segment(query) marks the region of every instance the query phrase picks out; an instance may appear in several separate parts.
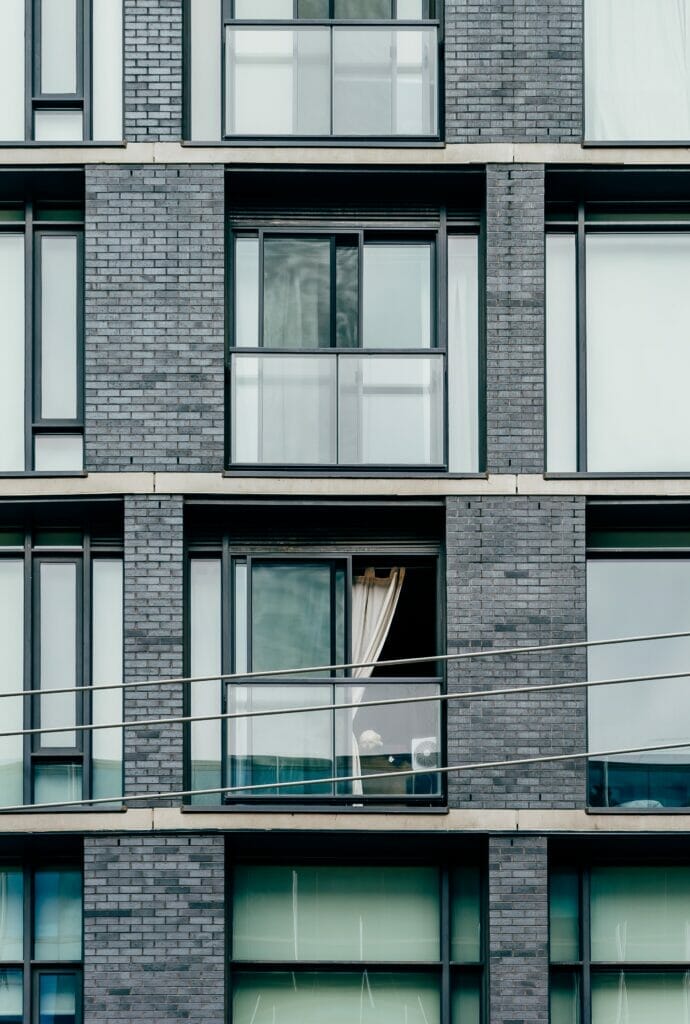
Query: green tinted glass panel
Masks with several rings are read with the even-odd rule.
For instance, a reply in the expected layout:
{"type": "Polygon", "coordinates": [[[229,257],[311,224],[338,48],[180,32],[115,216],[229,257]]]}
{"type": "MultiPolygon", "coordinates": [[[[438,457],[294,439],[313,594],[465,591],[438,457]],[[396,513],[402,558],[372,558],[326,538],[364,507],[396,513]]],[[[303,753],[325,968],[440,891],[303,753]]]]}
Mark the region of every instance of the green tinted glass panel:
{"type": "Polygon", "coordinates": [[[594,962],[687,961],[690,957],[690,868],[627,867],[623,868],[594,868],[591,872],[591,957],[594,962]]]}
{"type": "Polygon", "coordinates": [[[21,531],[3,530],[5,531],[0,531],[0,547],[6,547],[10,546],[17,547],[23,547],[25,534],[21,531]]]}
{"type": "Polygon", "coordinates": [[[44,203],[37,203],[35,211],[35,219],[44,222],[81,222],[84,218],[84,211],[82,207],[76,206],[67,206],[44,203]]]}
{"type": "Polygon", "coordinates": [[[19,961],[23,960],[23,875],[20,868],[2,868],[0,872],[0,962],[8,962],[19,961]]]}
{"type": "Polygon", "coordinates": [[[23,1018],[23,982],[21,970],[0,970],[0,1024],[22,1024],[23,1018]]]}
{"type": "Polygon", "coordinates": [[[581,1024],[580,1005],[580,987],[579,976],[575,971],[552,972],[550,984],[550,1024],[581,1024]]]}
{"type": "Polygon", "coordinates": [[[579,932],[579,874],[573,871],[553,871],[550,881],[550,957],[553,962],[570,962],[579,960],[580,947],[579,932]]]}
{"type": "Polygon", "coordinates": [[[39,1024],[76,1024],[77,1018],[77,977],[73,974],[45,974],[39,976],[39,1013],[38,1018],[39,1024]]]}
{"type": "Polygon", "coordinates": [[[690,984],[687,972],[676,974],[641,974],[625,972],[592,974],[591,985],[592,1011],[591,1024],[650,1024],[657,1021],[667,1024],[686,1024],[690,998],[690,984]]]}
{"type": "Polygon", "coordinates": [[[80,870],[66,869],[36,871],[34,879],[34,959],[46,961],[68,961],[81,959],[82,913],[82,878],[80,870]]]}
{"type": "Polygon", "coordinates": [[[593,530],[588,533],[587,542],[589,547],[606,549],[615,548],[690,548],[690,531],[678,530],[593,530]]]}
{"type": "Polygon", "coordinates": [[[481,1024],[481,982],[479,977],[471,975],[467,976],[460,975],[454,978],[452,988],[452,1024],[481,1024]]]}
{"type": "Polygon", "coordinates": [[[0,207],[0,222],[23,222],[25,216],[23,207],[0,207]]]}
{"type": "Polygon", "coordinates": [[[81,546],[83,542],[83,535],[81,531],[65,530],[39,530],[35,532],[34,541],[35,546],[81,546]]]}
{"type": "Polygon", "coordinates": [[[452,874],[451,955],[451,960],[458,962],[479,962],[481,958],[481,882],[479,869],[471,865],[455,869],[452,874]]]}

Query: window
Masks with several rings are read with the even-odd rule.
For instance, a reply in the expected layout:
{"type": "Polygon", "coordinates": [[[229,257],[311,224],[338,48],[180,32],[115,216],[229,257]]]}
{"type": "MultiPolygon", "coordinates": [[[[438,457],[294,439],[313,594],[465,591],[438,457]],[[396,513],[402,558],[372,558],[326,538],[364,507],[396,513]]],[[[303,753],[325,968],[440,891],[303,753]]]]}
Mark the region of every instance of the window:
{"type": "MultiPolygon", "coordinates": [[[[604,504],[591,510],[588,541],[587,592],[588,638],[592,640],[687,631],[690,602],[690,531],[657,512],[660,520],[655,528],[646,523],[640,529],[639,512],[632,518],[604,504]]],[[[670,743],[688,744],[687,724],[690,700],[686,678],[673,678],[590,688],[588,696],[588,723],[589,749],[595,752],[659,744],[669,749],[589,759],[589,803],[595,806],[649,809],[690,807],[690,754],[687,747],[669,748],[670,743]]],[[[590,648],[588,652],[588,678],[593,680],[688,671],[690,639],[680,638],[590,648]]],[[[688,514],[677,507],[675,517],[688,514]]]]}
{"type": "Polygon", "coordinates": [[[690,0],[585,0],[585,138],[592,142],[636,142],[677,143],[690,141],[690,0]]]}
{"type": "Polygon", "coordinates": [[[122,0],[3,0],[3,30],[0,39],[0,93],[4,97],[0,113],[0,142],[66,143],[88,141],[114,142],[122,139],[123,125],[123,21],[122,0]]]}
{"type": "Polygon", "coordinates": [[[0,1020],[5,1024],[80,1024],[82,1017],[82,873],[79,864],[66,860],[33,864],[2,860],[0,864],[0,1020]]]}
{"type": "MultiPolygon", "coordinates": [[[[376,661],[436,654],[439,648],[437,567],[435,558],[412,553],[326,554],[313,551],[285,555],[235,553],[228,538],[221,553],[202,543],[190,545],[189,569],[188,663],[191,676],[262,670],[267,676],[254,680],[190,684],[189,708],[192,715],[260,713],[271,709],[314,707],[315,711],[228,719],[225,728],[213,720],[191,724],[190,737],[189,789],[233,788],[225,802],[398,803],[437,804],[442,798],[442,780],[433,770],[442,761],[442,715],[438,701],[370,707],[356,705],[394,697],[432,697],[442,692],[443,678],[436,663],[346,671],[327,668],[351,661],[376,661]],[[323,667],[321,671],[271,677],[271,671],[323,667]],[[377,773],[418,769],[419,775],[378,779],[377,773]],[[330,704],[354,704],[342,711],[328,710],[330,704]],[[343,782],[312,781],[343,777],[343,782]],[[361,776],[361,781],[346,781],[349,776],[361,776]]],[[[193,798],[195,804],[218,804],[222,798],[215,792],[193,798]]]]}
{"type": "Polygon", "coordinates": [[[234,0],[194,0],[186,6],[189,29],[189,114],[190,138],[201,141],[244,139],[261,137],[318,139],[341,138],[436,139],[439,134],[439,11],[434,0],[234,0]]]}
{"type": "Polygon", "coordinates": [[[0,693],[13,694],[23,689],[41,691],[32,698],[10,697],[3,698],[3,731],[43,728],[64,730],[0,739],[0,789],[4,805],[122,796],[122,737],[120,729],[74,730],[80,724],[122,721],[122,695],[120,690],[97,691],[99,686],[122,681],[123,621],[123,582],[121,544],[79,530],[51,529],[0,529],[0,604],[4,611],[0,626],[0,648],[3,652],[3,671],[0,681],[0,693]],[[50,692],[75,687],[77,692],[50,692]]]}
{"type": "Polygon", "coordinates": [[[482,877],[475,864],[460,864],[448,867],[378,864],[263,864],[236,862],[232,867],[230,969],[232,1024],[272,1024],[273,1020],[319,1024],[326,1018],[334,1024],[359,1020],[367,1024],[480,1024],[483,1019],[483,974],[482,877]]]}
{"type": "Polygon", "coordinates": [[[546,239],[547,327],[547,469],[556,472],[587,471],[605,473],[690,472],[690,414],[683,384],[690,367],[687,343],[690,307],[686,283],[690,268],[690,224],[684,211],[615,211],[582,207],[576,223],[567,214],[554,223],[546,239]]]}
{"type": "Polygon", "coordinates": [[[358,467],[364,469],[402,467],[477,472],[479,467],[479,381],[478,230],[444,236],[426,231],[399,233],[343,228],[342,232],[286,229],[235,230],[230,239],[234,275],[228,385],[230,466],[358,467]]]}
{"type": "Polygon", "coordinates": [[[22,204],[0,205],[0,304],[3,310],[3,329],[0,339],[3,371],[0,377],[0,473],[41,472],[80,472],[83,468],[83,429],[84,419],[83,386],[83,206],[31,200],[22,204]]]}
{"type": "Polygon", "coordinates": [[[652,1020],[682,1022],[687,1012],[690,961],[687,936],[690,928],[690,870],[686,866],[614,865],[605,864],[582,868],[556,865],[550,875],[551,1024],[607,1024],[612,1021],[624,1021],[628,1024],[647,1024],[652,1020]]]}

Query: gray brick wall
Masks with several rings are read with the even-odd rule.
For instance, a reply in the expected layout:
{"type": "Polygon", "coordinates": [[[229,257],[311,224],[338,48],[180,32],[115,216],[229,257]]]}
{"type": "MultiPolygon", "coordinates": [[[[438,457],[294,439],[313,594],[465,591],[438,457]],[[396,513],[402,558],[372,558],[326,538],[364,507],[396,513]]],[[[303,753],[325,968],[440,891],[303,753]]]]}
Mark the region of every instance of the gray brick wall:
{"type": "Polygon", "coordinates": [[[182,0],[124,0],[125,29],[124,72],[125,139],[132,142],[179,141],[182,136],[183,85],[182,78],[182,0]]]}
{"type": "Polygon", "coordinates": [[[489,918],[490,1024],[547,1024],[549,1018],[548,995],[548,885],[547,840],[542,836],[521,836],[516,838],[492,837],[489,842],[489,918]]]}
{"type": "MultiPolygon", "coordinates": [[[[124,534],[125,542],[125,640],[124,663],[126,680],[180,677],[183,670],[183,507],[181,497],[126,496],[124,534]]],[[[183,751],[182,726],[178,724],[125,730],[125,793],[151,793],[180,790],[182,786],[183,751]]],[[[125,720],[180,716],[183,712],[182,686],[175,685],[135,688],[123,691],[125,720]]],[[[154,805],[167,804],[171,801],[155,800],[154,805]]],[[[135,806],[146,806],[140,800],[135,806]]]]}
{"type": "Polygon", "coordinates": [[[577,142],[582,134],[582,0],[446,0],[445,32],[446,102],[446,138],[448,142],[577,142]]]}
{"type": "MultiPolygon", "coordinates": [[[[448,498],[447,508],[447,612],[449,653],[472,649],[566,642],[586,638],[585,549],[585,504],[583,498],[565,497],[541,498],[519,497],[448,498]]],[[[482,762],[586,750],[586,707],[584,689],[541,694],[497,697],[449,702],[449,763],[482,762]]],[[[579,761],[501,769],[477,769],[449,776],[450,805],[468,807],[568,808],[585,806],[585,766],[579,761]]],[[[580,650],[468,660],[449,664],[449,688],[461,691],[584,680],[586,676],[586,655],[580,650]]]]}
{"type": "Polygon", "coordinates": [[[86,366],[86,469],[93,471],[160,470],[220,471],[224,465],[224,173],[222,167],[92,166],[86,168],[86,366]]]}
{"type": "Polygon", "coordinates": [[[224,839],[219,835],[161,836],[87,836],[84,849],[84,1024],[165,1024],[182,1020],[211,1024],[224,1024],[224,839]]]}
{"type": "Polygon", "coordinates": [[[544,370],[545,366],[544,205],[544,167],[539,165],[488,165],[487,170],[486,342],[487,404],[487,467],[490,472],[542,473],[544,466],[544,370]]]}

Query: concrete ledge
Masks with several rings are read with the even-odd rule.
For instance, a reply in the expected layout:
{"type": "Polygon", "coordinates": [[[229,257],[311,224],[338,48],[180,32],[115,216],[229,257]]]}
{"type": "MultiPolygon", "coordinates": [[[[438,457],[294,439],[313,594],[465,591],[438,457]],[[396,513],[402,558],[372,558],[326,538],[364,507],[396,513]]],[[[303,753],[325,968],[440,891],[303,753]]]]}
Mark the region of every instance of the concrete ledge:
{"type": "Polygon", "coordinates": [[[155,493],[160,494],[205,494],[223,496],[251,495],[266,496],[276,495],[295,496],[364,496],[369,495],[401,497],[416,496],[428,497],[454,495],[516,494],[516,477],[512,475],[491,475],[487,478],[455,479],[444,476],[398,478],[362,476],[323,477],[251,477],[211,474],[157,473],[155,477],[155,493]]]}

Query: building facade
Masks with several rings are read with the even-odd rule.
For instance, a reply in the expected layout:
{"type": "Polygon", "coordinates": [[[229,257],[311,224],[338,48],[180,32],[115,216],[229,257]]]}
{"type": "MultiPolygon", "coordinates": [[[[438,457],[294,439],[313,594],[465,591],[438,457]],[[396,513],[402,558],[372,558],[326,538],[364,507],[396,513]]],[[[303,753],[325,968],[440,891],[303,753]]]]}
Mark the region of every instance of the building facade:
{"type": "Polygon", "coordinates": [[[690,258],[690,0],[639,0],[4,0],[0,51],[0,650],[0,1022],[7,1024],[354,1024],[686,1024],[690,996],[690,701],[690,426],[686,388],[690,258]]]}

